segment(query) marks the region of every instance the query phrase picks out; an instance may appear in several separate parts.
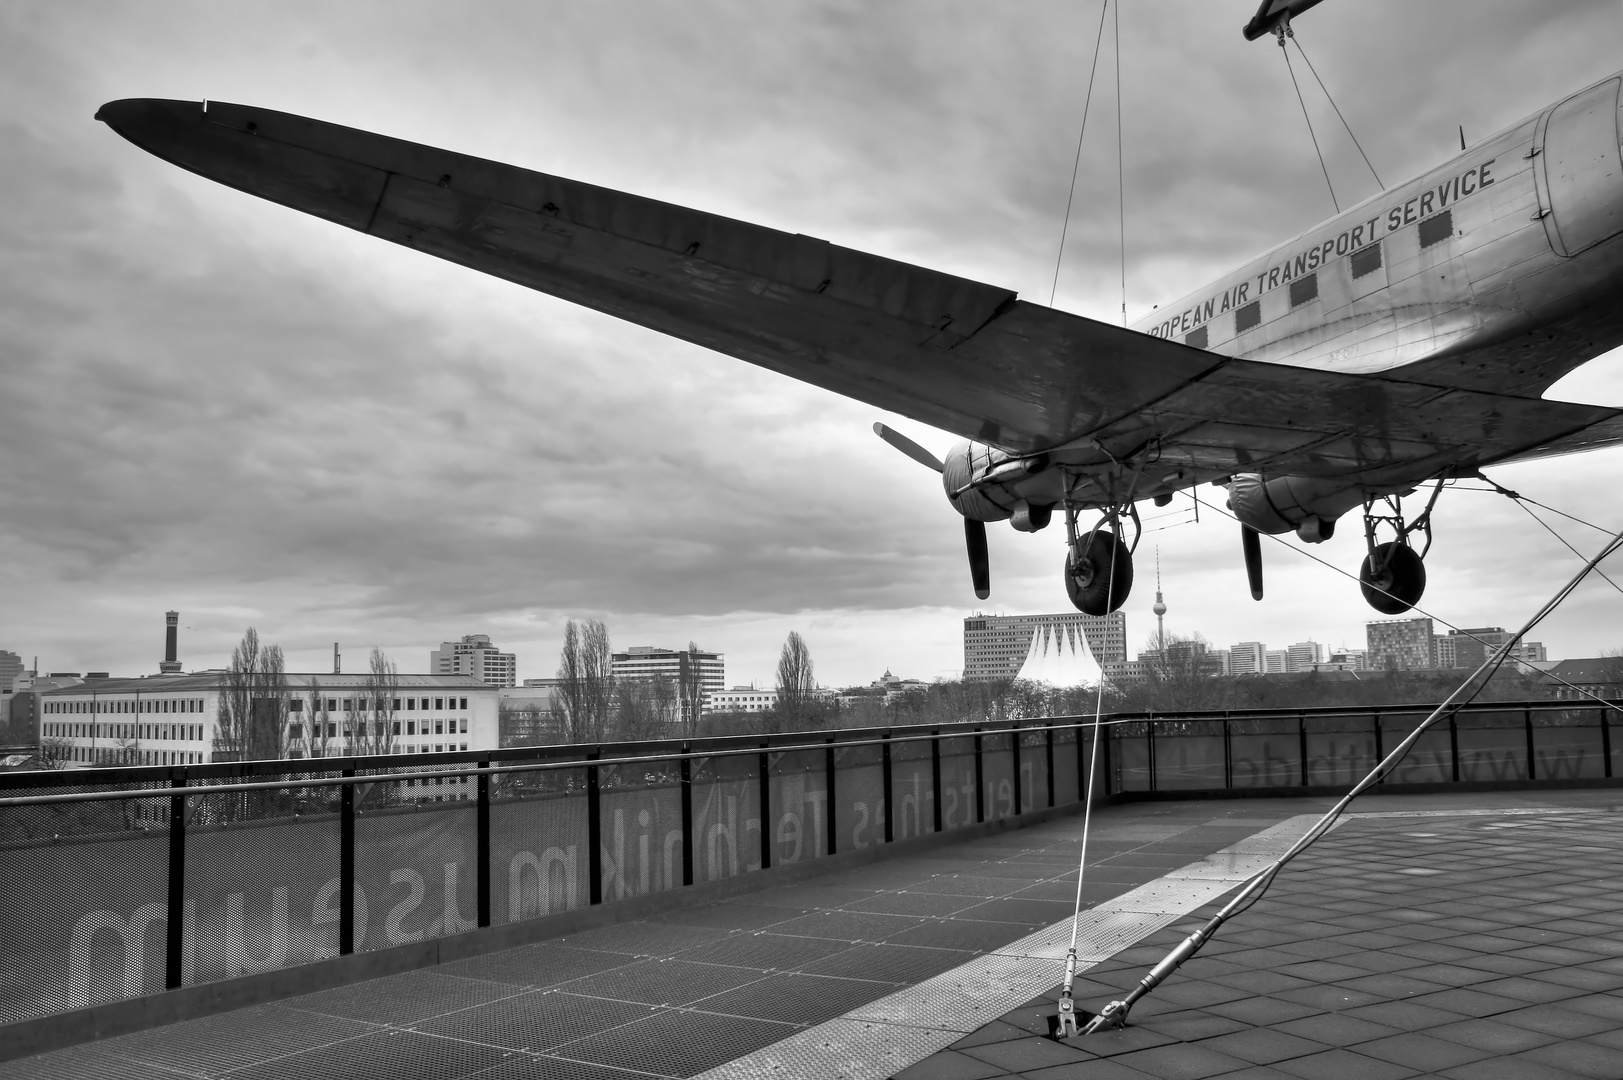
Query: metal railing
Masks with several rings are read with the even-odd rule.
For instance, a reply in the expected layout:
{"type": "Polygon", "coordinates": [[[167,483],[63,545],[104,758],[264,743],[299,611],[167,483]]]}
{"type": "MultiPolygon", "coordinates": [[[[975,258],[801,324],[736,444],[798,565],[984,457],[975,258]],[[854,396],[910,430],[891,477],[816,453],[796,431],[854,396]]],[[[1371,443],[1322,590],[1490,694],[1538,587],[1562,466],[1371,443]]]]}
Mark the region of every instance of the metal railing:
{"type": "MultiPolygon", "coordinates": [[[[17,773],[0,777],[0,873],[8,883],[8,903],[0,906],[1,1025],[158,991],[237,977],[676,889],[1078,802],[1085,787],[1091,717],[1019,722],[412,755],[17,773]]],[[[1344,787],[1426,714],[1427,706],[1108,717],[1093,789],[1097,795],[1344,787]]],[[[1615,775],[1607,709],[1561,702],[1477,703],[1426,736],[1390,783],[1603,778],[1615,775]]]]}

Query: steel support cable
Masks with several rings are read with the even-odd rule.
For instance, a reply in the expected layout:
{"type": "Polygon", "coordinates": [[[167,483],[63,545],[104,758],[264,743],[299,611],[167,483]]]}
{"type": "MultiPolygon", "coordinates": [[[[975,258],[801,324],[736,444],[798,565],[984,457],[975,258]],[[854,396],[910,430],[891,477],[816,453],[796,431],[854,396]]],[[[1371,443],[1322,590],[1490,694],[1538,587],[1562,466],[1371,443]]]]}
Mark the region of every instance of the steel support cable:
{"type": "Polygon", "coordinates": [[[1287,31],[1287,35],[1295,45],[1341,122],[1380,188],[1385,187],[1361,145],[1310,61],[1293,31],[1287,31]]]}
{"type": "Polygon", "coordinates": [[[1102,32],[1106,13],[1111,0],[1103,0],[1092,65],[1085,98],[1084,109],[1076,150],[1067,202],[1053,277],[1049,307],[1053,307],[1057,293],[1057,284],[1060,273],[1069,220],[1072,210],[1087,119],[1091,103],[1091,97],[1102,41],[1102,32]]]}
{"type": "MultiPolygon", "coordinates": [[[[1279,544],[1284,549],[1305,557],[1351,580],[1363,582],[1354,575],[1342,568],[1308,551],[1290,544],[1273,534],[1258,533],[1279,544]]],[[[1586,689],[1568,681],[1549,671],[1544,675],[1579,695],[1615,712],[1623,714],[1623,706],[1613,703],[1586,689]]],[[[1486,646],[1492,644],[1463,629],[1456,624],[1416,604],[1411,604],[1410,609],[1486,646]]],[[[1190,493],[1197,505],[1202,505],[1238,523],[1239,519],[1230,511],[1211,503],[1203,502],[1192,488],[1190,493]]],[[[1391,594],[1372,586],[1387,596],[1391,594]]]]}
{"type": "MultiPolygon", "coordinates": [[[[1063,1038],[1080,1033],[1074,1002],[1073,989],[1077,963],[1077,943],[1091,821],[1091,811],[1094,779],[1097,767],[1098,750],[1101,734],[1102,703],[1105,680],[1101,663],[1100,677],[1096,692],[1096,704],[1086,780],[1083,793],[1084,817],[1078,868],[1078,879],[1061,995],[1058,1005],[1056,1036],[1063,1038]]],[[[1107,612],[1111,610],[1116,572],[1117,539],[1113,532],[1111,562],[1107,582],[1107,612]]]]}
{"type": "Polygon", "coordinates": [[[1114,58],[1116,89],[1116,107],[1118,158],[1118,221],[1121,287],[1121,316],[1123,328],[1127,326],[1125,247],[1124,174],[1121,79],[1121,61],[1119,27],[1119,11],[1120,5],[1118,0],[1113,13],[1114,58]]]}
{"type": "Polygon", "coordinates": [[[1427,730],[1440,719],[1454,714],[1474,700],[1508,656],[1509,650],[1554,611],[1603,560],[1623,547],[1623,530],[1619,530],[1580,570],[1528,619],[1498,654],[1485,660],[1422,722],[1270,866],[1252,876],[1229,903],[1164,957],[1124,999],[1110,1002],[1087,1026],[1087,1032],[1123,1026],[1131,1007],[1165,980],[1205,944],[1227,920],[1251,907],[1262,897],[1283,867],[1328,832],[1353,800],[1389,773],[1427,730]]]}
{"type": "MultiPolygon", "coordinates": [[[[1582,558],[1581,553],[1570,543],[1541,518],[1534,514],[1527,504],[1531,504],[1578,523],[1603,532],[1607,531],[1602,527],[1537,502],[1501,485],[1479,472],[1477,475],[1491,487],[1487,489],[1464,489],[1468,490],[1488,490],[1505,496],[1522,509],[1570,551],[1582,558]]],[[[1622,594],[1623,588],[1603,572],[1596,570],[1599,575],[1622,594]]]]}
{"type": "Polygon", "coordinates": [[[1308,128],[1312,142],[1336,211],[1339,215],[1339,202],[1335,194],[1315,133],[1290,61],[1285,39],[1286,30],[1278,31],[1281,51],[1308,128]]]}

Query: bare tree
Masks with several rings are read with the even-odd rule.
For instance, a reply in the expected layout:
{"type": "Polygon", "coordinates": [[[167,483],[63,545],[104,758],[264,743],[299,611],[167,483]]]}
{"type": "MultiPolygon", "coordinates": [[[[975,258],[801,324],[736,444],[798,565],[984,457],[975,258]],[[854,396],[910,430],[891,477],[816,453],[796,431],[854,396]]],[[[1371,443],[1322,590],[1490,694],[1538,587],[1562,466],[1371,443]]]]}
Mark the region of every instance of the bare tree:
{"type": "Polygon", "coordinates": [[[566,625],[565,641],[557,674],[560,682],[552,707],[566,741],[573,743],[600,742],[605,738],[614,699],[610,643],[605,625],[599,620],[586,620],[579,626],[571,619],[566,625]]]}
{"type": "Polygon", "coordinates": [[[256,630],[250,626],[235,649],[224,677],[220,695],[214,754],[215,760],[270,760],[285,756],[289,694],[283,654],[279,646],[262,646],[256,630]]]}
{"type": "Polygon", "coordinates": [[[367,672],[358,688],[348,718],[351,728],[351,752],[360,755],[385,755],[391,753],[395,742],[396,703],[400,685],[397,665],[380,650],[375,647],[370,654],[367,672]]]}
{"type": "Polygon", "coordinates": [[[73,750],[73,744],[69,739],[51,737],[41,739],[38,745],[37,756],[42,768],[50,770],[58,770],[66,768],[73,750]]]}
{"type": "Polygon", "coordinates": [[[679,654],[678,692],[680,717],[680,734],[686,739],[697,734],[705,702],[705,692],[698,655],[700,649],[691,639],[684,653],[679,654]]]}
{"type": "Polygon", "coordinates": [[[615,739],[629,741],[645,741],[661,737],[668,733],[677,715],[678,698],[676,687],[668,677],[658,675],[648,678],[618,679],[615,686],[615,739]]]}
{"type": "Polygon", "coordinates": [[[816,687],[813,662],[804,639],[795,631],[791,631],[781,651],[777,669],[777,689],[776,730],[796,731],[805,729],[811,716],[816,687]]]}

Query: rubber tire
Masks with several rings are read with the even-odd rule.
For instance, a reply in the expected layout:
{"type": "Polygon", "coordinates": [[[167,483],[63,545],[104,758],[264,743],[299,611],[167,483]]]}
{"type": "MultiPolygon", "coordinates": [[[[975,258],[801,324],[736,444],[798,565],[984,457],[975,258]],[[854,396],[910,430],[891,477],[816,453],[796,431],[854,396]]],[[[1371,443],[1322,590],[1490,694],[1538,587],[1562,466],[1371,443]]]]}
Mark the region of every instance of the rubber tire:
{"type": "Polygon", "coordinates": [[[1085,568],[1091,571],[1085,584],[1079,581],[1077,568],[1073,563],[1074,552],[1067,554],[1064,577],[1068,597],[1077,609],[1090,616],[1104,616],[1120,608],[1130,595],[1134,574],[1131,554],[1126,545],[1110,531],[1101,530],[1094,534],[1084,559],[1085,568]]]}
{"type": "Polygon", "coordinates": [[[1361,592],[1368,605],[1382,614],[1397,615],[1410,610],[1423,596],[1426,585],[1426,572],[1420,556],[1409,546],[1395,542],[1378,545],[1374,553],[1363,561],[1359,575],[1361,592]],[[1377,579],[1373,571],[1376,560],[1386,560],[1386,571],[1377,579]]]}

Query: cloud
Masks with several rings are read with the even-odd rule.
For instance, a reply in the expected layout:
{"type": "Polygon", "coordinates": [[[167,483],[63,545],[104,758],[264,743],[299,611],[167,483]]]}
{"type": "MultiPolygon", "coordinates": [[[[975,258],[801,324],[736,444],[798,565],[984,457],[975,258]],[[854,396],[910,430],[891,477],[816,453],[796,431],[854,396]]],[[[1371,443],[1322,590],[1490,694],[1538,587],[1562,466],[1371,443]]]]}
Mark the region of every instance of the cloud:
{"type": "MultiPolygon", "coordinates": [[[[959,523],[931,475],[871,438],[876,411],[761,370],[247,198],[152,160],[88,118],[104,99],[145,95],[234,100],[285,109],[680,202],[1048,297],[1098,21],[1091,5],[627,3],[236,5],[14,5],[0,16],[0,323],[7,381],[0,393],[0,585],[8,596],[5,647],[45,655],[50,668],[150,669],[160,611],[181,607],[189,661],[218,664],[249,621],[307,665],[323,665],[331,640],[387,646],[412,666],[439,640],[482,629],[518,649],[525,674],[550,673],[564,618],[605,617],[620,644],[700,642],[729,652],[736,673],[765,677],[788,629],[806,631],[829,682],[948,671],[958,663],[959,619],[972,610],[959,523]]],[[[1244,11],[1196,2],[1124,7],[1121,29],[1128,299],[1134,313],[1176,297],[1329,213],[1328,197],[1276,46],[1239,39],[1244,11]]],[[[1460,123],[1476,139],[1614,66],[1615,4],[1565,4],[1558,18],[1510,1],[1427,5],[1323,4],[1300,22],[1301,41],[1388,183],[1451,153],[1460,123]]],[[[1295,554],[1269,549],[1269,603],[1250,605],[1228,521],[1149,533],[1129,623],[1146,634],[1156,545],[1174,623],[1217,640],[1360,639],[1365,610],[1353,585],[1295,554]]],[[[1519,512],[1476,495],[1446,496],[1428,601],[1467,624],[1512,622],[1551,588],[1565,555],[1519,512]]],[[[1060,305],[1112,321],[1118,317],[1115,90],[1107,24],[1061,280],[1060,305]]],[[[994,595],[1001,610],[1059,610],[1061,539],[992,530],[994,595]]],[[[1592,512],[1617,463],[1613,453],[1506,471],[1552,505],[1592,512]]],[[[1374,188],[1332,112],[1303,84],[1343,205],[1374,188]]],[[[1585,600],[1560,639],[1576,654],[1604,633],[1602,607],[1585,600]]],[[[1320,554],[1355,570],[1362,542],[1350,526],[1320,554]]],[[[1601,373],[1587,392],[1623,400],[1623,383],[1601,373]]],[[[940,452],[948,437],[888,418],[940,452]]]]}

